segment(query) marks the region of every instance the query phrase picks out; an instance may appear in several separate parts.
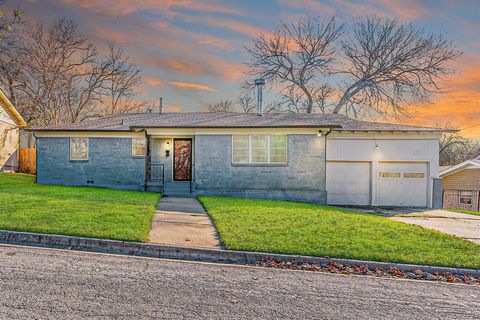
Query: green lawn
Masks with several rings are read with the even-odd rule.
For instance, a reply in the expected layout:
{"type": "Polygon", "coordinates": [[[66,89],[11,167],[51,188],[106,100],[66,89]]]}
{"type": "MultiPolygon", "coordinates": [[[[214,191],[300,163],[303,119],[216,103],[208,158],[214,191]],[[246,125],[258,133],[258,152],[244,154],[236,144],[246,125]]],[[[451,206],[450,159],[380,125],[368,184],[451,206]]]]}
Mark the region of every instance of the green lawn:
{"type": "Polygon", "coordinates": [[[341,208],[282,201],[273,201],[218,197],[198,197],[212,218],[227,249],[308,255],[420,264],[474,268],[480,268],[480,246],[470,242],[435,231],[369,214],[349,211],[341,208]]]}
{"type": "Polygon", "coordinates": [[[152,219],[155,212],[155,206],[159,199],[160,194],[132,191],[122,191],[90,187],[73,187],[42,185],[35,185],[33,176],[18,174],[0,173],[0,229],[79,236],[135,241],[147,241],[152,219]]]}
{"type": "Polygon", "coordinates": [[[445,210],[454,212],[463,213],[467,214],[476,215],[480,216],[480,212],[476,211],[463,210],[449,209],[443,209],[445,210]]]}

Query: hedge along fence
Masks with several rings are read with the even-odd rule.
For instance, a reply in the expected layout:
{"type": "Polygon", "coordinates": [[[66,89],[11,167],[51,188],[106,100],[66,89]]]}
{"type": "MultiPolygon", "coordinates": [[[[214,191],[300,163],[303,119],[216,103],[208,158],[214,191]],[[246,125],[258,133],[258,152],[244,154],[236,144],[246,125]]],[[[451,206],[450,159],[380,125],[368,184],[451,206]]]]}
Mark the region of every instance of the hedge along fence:
{"type": "Polygon", "coordinates": [[[32,175],[36,174],[36,149],[34,148],[20,148],[19,151],[19,172],[24,173],[32,174],[32,175]]]}

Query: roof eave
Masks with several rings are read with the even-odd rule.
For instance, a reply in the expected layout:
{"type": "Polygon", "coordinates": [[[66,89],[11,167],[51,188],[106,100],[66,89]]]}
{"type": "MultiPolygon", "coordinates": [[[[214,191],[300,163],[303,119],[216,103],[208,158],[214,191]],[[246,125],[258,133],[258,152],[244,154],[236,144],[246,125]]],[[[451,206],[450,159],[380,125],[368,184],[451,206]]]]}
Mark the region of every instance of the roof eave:
{"type": "Polygon", "coordinates": [[[157,128],[160,129],[167,129],[180,128],[185,129],[187,128],[200,129],[204,128],[209,129],[222,129],[227,128],[231,129],[242,128],[333,128],[341,128],[341,125],[277,125],[265,126],[267,125],[256,126],[250,125],[252,126],[132,126],[129,128],[134,129],[142,128],[149,129],[153,129],[157,128]]]}
{"type": "Polygon", "coordinates": [[[450,175],[460,171],[471,165],[476,167],[480,168],[480,164],[470,160],[468,160],[461,163],[439,172],[439,176],[442,177],[450,175]]]}
{"type": "Polygon", "coordinates": [[[0,90],[0,99],[2,100],[6,107],[6,111],[14,118],[17,123],[18,127],[25,127],[28,125],[27,124],[23,118],[10,101],[3,92],[4,91],[0,90]]]}
{"type": "Polygon", "coordinates": [[[74,132],[78,131],[89,132],[120,132],[118,133],[125,132],[131,132],[134,130],[123,130],[103,129],[65,129],[45,128],[26,128],[25,131],[34,132],[74,132]]]}

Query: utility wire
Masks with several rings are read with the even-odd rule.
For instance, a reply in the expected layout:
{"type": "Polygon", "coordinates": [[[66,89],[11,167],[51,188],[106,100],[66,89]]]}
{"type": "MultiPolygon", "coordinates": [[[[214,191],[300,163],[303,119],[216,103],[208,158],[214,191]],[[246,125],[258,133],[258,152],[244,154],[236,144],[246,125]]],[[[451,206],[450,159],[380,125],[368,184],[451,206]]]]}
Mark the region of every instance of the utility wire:
{"type": "Polygon", "coordinates": [[[460,129],[460,131],[461,131],[472,128],[479,126],[480,126],[480,123],[477,123],[477,124],[463,128],[460,129]]]}

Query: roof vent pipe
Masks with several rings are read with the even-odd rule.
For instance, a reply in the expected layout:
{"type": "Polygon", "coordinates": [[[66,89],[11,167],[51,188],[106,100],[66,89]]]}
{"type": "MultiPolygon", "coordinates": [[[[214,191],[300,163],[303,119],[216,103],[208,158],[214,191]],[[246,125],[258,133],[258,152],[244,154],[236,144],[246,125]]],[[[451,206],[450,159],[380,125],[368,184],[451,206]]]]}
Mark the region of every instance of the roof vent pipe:
{"type": "Polygon", "coordinates": [[[258,101],[257,108],[257,115],[259,116],[263,116],[263,87],[265,84],[265,80],[263,79],[257,79],[255,80],[255,84],[257,87],[257,97],[258,101]]]}
{"type": "Polygon", "coordinates": [[[160,97],[159,100],[159,113],[162,114],[163,114],[163,97],[160,97]]]}

